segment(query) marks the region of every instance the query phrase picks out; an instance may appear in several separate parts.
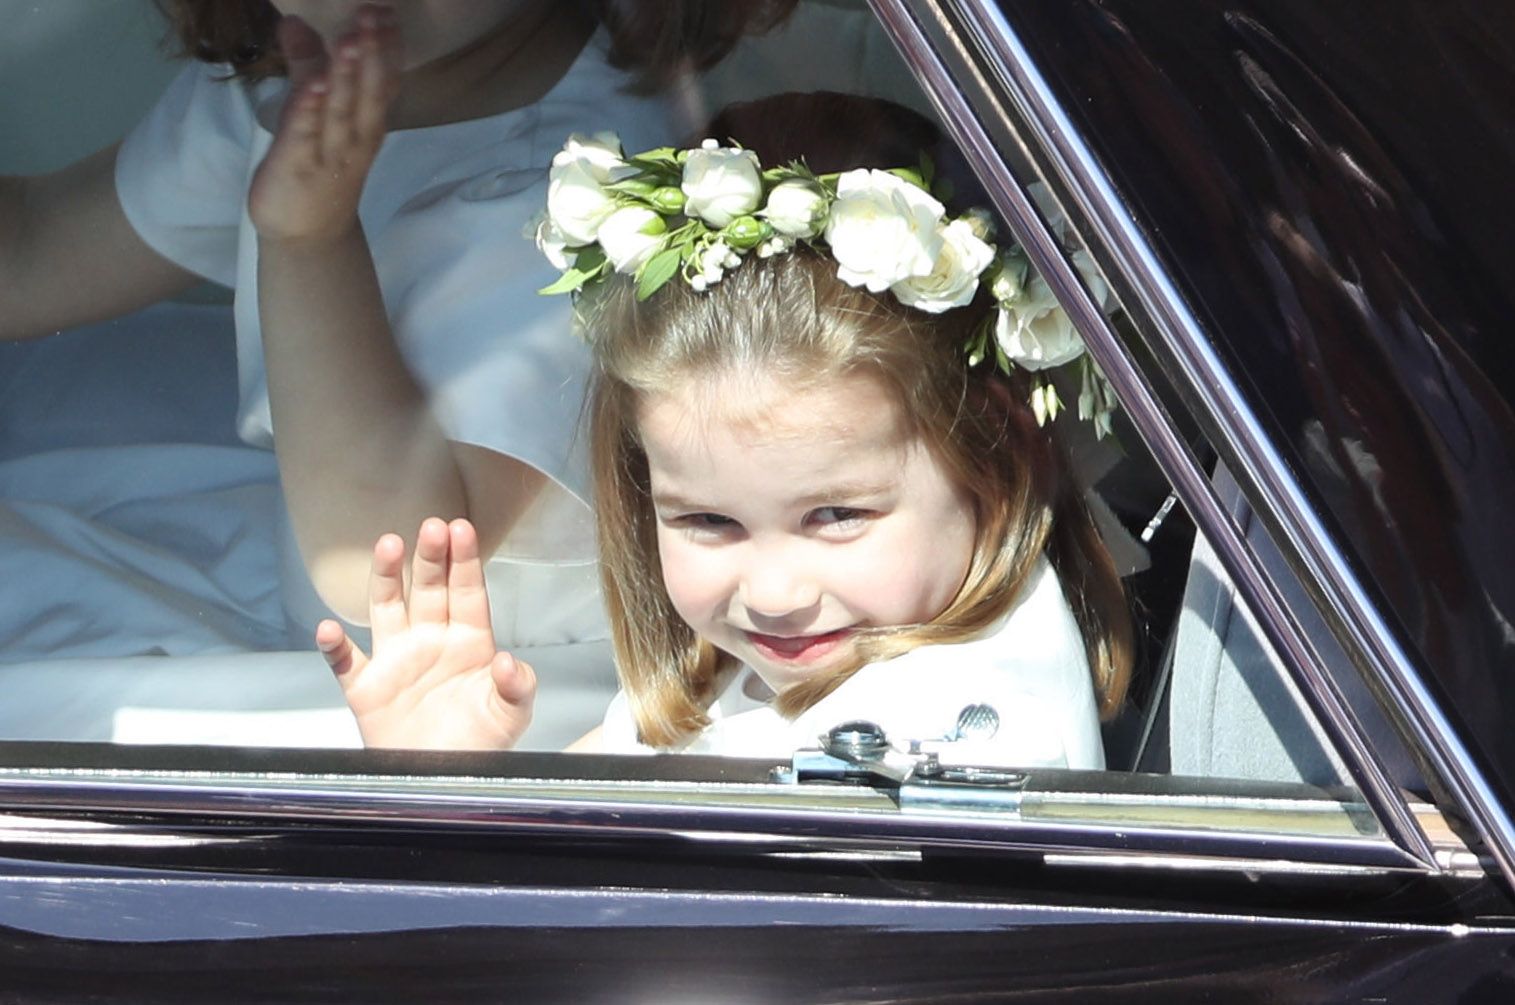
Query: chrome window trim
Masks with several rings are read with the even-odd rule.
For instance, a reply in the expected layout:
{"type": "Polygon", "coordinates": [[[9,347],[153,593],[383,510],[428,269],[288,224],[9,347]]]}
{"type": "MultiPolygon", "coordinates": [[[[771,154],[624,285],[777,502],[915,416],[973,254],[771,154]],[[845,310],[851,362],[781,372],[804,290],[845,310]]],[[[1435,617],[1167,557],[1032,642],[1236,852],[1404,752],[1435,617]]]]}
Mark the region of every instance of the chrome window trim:
{"type": "MultiPolygon", "coordinates": [[[[271,774],[239,776],[214,772],[83,769],[5,769],[0,772],[0,857],[27,845],[124,846],[136,841],[170,847],[164,833],[180,833],[187,848],[226,827],[267,826],[269,819],[329,826],[395,825],[433,830],[476,830],[499,834],[555,834],[597,841],[643,838],[751,848],[777,854],[833,851],[876,854],[954,849],[1121,860],[1133,857],[1192,862],[1268,863],[1275,871],[1315,872],[1323,868],[1371,873],[1423,870],[1424,865],[1383,834],[1345,834],[1351,813],[1369,814],[1366,806],[1268,796],[1158,796],[1145,803],[1177,810],[1205,802],[1216,815],[1265,811],[1319,815],[1320,833],[1231,826],[1155,824],[1136,815],[1108,823],[1047,811],[1028,818],[984,812],[914,812],[900,809],[889,796],[865,787],[708,782],[607,781],[396,776],[271,774]],[[69,815],[89,814],[87,828],[69,815]]],[[[1065,800],[1072,807],[1103,805],[1109,794],[1075,788],[1031,793],[1041,805],[1065,800]]],[[[1454,861],[1457,851],[1446,847],[1443,861],[1454,861]]],[[[1139,792],[1127,801],[1144,805],[1139,792]]],[[[1463,864],[1459,875],[1477,875],[1463,864]]]]}
{"type": "MultiPolygon", "coordinates": [[[[1028,129],[1041,156],[1032,156],[1060,198],[1072,200],[1074,220],[1087,222],[1104,261],[1114,262],[1140,307],[1165,340],[1187,391],[1207,409],[1217,451],[1284,532],[1283,550],[1301,566],[1302,577],[1324,596],[1323,613],[1342,638],[1344,648],[1387,688],[1402,714],[1395,715],[1470,816],[1507,880],[1515,883],[1515,827],[1343,556],[1314,515],[1300,487],[1266,437],[1190,311],[1165,276],[1149,244],[1121,208],[1106,177],[998,9],[983,0],[869,0],[969,160],[990,184],[999,208],[1017,233],[1029,238],[1026,250],[1070,312],[1090,351],[1116,387],[1126,410],[1203,533],[1209,538],[1270,641],[1292,672],[1384,826],[1406,850],[1432,868],[1435,850],[1401,794],[1381,766],[1362,727],[1321,662],[1317,651],[1265,574],[1186,445],[1169,429],[1163,408],[1053,240],[937,51],[926,25],[949,26],[946,8],[977,30],[978,56],[991,65],[1012,107],[1006,110],[982,76],[976,82],[981,97],[1033,155],[1024,137],[1028,129]]],[[[962,55],[964,66],[975,67],[974,58],[962,55]]]]}

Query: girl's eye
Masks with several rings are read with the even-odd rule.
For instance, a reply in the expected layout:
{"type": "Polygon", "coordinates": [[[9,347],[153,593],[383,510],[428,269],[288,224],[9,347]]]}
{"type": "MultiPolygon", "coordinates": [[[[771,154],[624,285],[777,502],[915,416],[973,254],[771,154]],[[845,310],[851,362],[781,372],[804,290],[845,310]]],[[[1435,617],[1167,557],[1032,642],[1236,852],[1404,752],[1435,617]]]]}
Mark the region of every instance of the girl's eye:
{"type": "Polygon", "coordinates": [[[828,527],[840,527],[844,529],[861,525],[868,512],[862,509],[838,506],[828,506],[819,508],[811,512],[810,519],[813,523],[828,527]]]}
{"type": "Polygon", "coordinates": [[[716,531],[735,527],[737,523],[734,519],[717,513],[696,513],[684,514],[675,518],[672,522],[677,525],[696,530],[716,531]]]}

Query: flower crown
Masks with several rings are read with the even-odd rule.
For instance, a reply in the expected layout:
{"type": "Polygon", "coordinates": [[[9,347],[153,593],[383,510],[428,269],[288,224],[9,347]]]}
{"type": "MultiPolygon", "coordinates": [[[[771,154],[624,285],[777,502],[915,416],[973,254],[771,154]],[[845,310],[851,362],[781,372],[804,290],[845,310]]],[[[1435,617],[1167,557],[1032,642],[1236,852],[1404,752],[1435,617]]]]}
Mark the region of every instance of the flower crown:
{"type": "MultiPolygon", "coordinates": [[[[551,164],[546,216],[534,227],[537,246],[563,275],[542,294],[578,293],[606,280],[613,272],[634,277],[637,299],[644,300],[677,276],[696,291],[704,291],[754,252],[760,259],[786,252],[803,242],[835,259],[840,280],[878,294],[887,289],[903,304],[933,314],[969,304],[983,283],[998,305],[964,346],[971,367],[991,356],[1006,374],[1018,367],[1032,373],[1031,407],[1042,424],[1064,408],[1048,372],[1071,363],[1079,368],[1078,414],[1102,436],[1109,432],[1116,399],[1107,381],[1089,358],[1073,324],[1017,243],[997,251],[991,214],[978,207],[952,219],[933,192],[933,168],[927,157],[915,168],[863,169],[817,176],[801,162],[764,169],[752,151],[707,140],[697,149],[660,148],[626,158],[616,134],[572,135],[551,164]]],[[[1069,246],[1071,260],[1107,314],[1115,308],[1114,298],[1085,250],[1069,246]]],[[[1032,192],[1066,246],[1070,242],[1067,226],[1039,185],[1032,192]]]]}

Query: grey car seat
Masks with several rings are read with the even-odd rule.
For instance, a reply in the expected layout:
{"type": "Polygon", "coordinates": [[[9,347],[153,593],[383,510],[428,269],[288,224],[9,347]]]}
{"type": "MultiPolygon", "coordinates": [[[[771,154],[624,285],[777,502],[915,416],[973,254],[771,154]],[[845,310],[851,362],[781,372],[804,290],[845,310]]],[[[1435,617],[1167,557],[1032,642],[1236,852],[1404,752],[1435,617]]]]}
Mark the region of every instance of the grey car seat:
{"type": "MultiPolygon", "coordinates": [[[[1349,777],[1288,672],[1273,652],[1210,545],[1201,533],[1196,540],[1171,656],[1167,717],[1170,769],[1175,774],[1330,785],[1345,782],[1349,777]]],[[[1213,479],[1221,499],[1308,632],[1324,648],[1326,663],[1396,780],[1407,789],[1423,788],[1414,767],[1343,651],[1336,644],[1229,473],[1222,466],[1213,479]]]]}

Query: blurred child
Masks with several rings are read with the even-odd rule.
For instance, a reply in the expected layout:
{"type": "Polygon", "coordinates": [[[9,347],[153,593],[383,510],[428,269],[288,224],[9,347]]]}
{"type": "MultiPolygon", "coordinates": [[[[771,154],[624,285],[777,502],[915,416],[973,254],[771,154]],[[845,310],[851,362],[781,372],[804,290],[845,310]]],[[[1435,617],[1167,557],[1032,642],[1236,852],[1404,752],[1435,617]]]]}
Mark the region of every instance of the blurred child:
{"type": "Polygon", "coordinates": [[[686,3],[589,4],[539,0],[392,0],[383,4],[302,0],[178,0],[162,4],[197,63],[187,67],[124,142],[50,176],[0,179],[0,339],[33,337],[136,309],[209,278],[234,289],[239,383],[238,433],[250,445],[274,449],[299,557],[284,600],[294,621],[309,628],[325,610],[310,596],[301,565],[331,611],[361,622],[369,547],[379,532],[437,513],[470,518],[481,534],[485,554],[518,559],[510,590],[528,598],[561,595],[561,604],[525,603],[512,644],[559,640],[598,630],[583,464],[572,448],[589,355],[565,333],[569,312],[533,295],[553,274],[524,247],[519,234],[543,202],[551,156],[566,131],[616,129],[650,145],[674,134],[664,102],[640,93],[686,65],[714,59],[745,26],[782,13],[785,3],[752,4],[738,16],[697,18],[686,3]]]}

